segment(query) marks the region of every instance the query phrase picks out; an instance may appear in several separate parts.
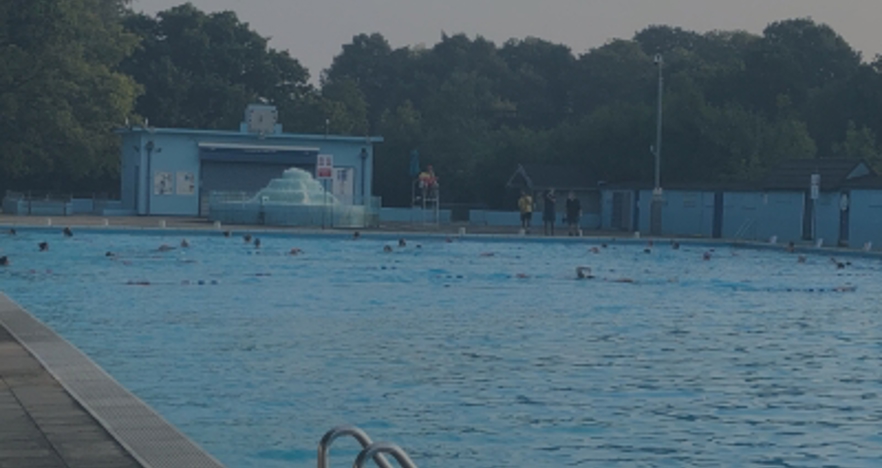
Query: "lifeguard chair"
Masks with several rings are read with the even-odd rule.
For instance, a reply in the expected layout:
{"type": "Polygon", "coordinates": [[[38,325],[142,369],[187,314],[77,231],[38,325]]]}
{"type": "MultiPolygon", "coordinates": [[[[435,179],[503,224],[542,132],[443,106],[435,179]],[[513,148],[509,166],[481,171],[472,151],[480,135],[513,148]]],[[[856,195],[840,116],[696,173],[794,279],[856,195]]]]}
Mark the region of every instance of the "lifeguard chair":
{"type": "Polygon", "coordinates": [[[429,165],[426,171],[420,173],[418,177],[412,182],[412,194],[413,206],[421,208],[422,218],[423,224],[432,225],[438,225],[440,220],[440,185],[431,165],[429,165]]]}

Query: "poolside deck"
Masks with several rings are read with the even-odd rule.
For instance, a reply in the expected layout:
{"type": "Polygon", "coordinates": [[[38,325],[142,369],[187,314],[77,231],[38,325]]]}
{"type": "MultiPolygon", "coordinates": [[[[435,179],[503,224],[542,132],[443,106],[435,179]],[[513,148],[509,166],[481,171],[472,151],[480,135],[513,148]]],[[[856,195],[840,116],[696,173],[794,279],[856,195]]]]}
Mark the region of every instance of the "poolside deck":
{"type": "Polygon", "coordinates": [[[99,468],[107,467],[138,468],[142,466],[129,455],[103,427],[82,408],[46,370],[4,327],[0,326],[0,429],[0,468],[66,468],[70,467],[99,468]]]}
{"type": "Polygon", "coordinates": [[[176,429],[134,395],[124,388],[80,351],[0,292],[0,468],[224,468],[221,464],[176,429]]]}

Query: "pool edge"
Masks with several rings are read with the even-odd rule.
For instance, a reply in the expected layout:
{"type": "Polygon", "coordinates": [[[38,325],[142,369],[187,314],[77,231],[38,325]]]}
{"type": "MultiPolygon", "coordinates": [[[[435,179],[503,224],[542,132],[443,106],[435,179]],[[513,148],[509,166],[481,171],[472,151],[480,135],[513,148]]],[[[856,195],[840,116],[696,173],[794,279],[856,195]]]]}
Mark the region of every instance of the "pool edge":
{"type": "Polygon", "coordinates": [[[167,421],[154,410],[118,382],[80,350],[15,302],[4,293],[0,292],[0,323],[21,346],[27,350],[62,387],[117,443],[139,463],[146,468],[225,468],[221,463],[167,421]]]}

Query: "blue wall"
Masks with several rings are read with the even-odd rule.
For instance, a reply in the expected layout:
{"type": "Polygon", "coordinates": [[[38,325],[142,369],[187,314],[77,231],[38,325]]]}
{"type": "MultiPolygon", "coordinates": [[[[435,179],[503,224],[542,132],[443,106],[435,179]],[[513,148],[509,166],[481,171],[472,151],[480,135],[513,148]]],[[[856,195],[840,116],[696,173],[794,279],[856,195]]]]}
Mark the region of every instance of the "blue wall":
{"type": "MultiPolygon", "coordinates": [[[[714,199],[714,192],[686,191],[665,191],[662,217],[662,232],[666,235],[693,236],[712,237],[713,233],[714,199]]],[[[647,213],[645,225],[641,219],[641,231],[649,233],[649,213],[647,213]]],[[[641,206],[643,196],[650,197],[645,210],[650,210],[651,192],[641,195],[641,206]]]]}
{"type": "Polygon", "coordinates": [[[815,203],[815,239],[823,239],[823,246],[835,246],[839,244],[840,224],[840,193],[836,192],[821,193],[819,198],[815,203]]]}
{"type": "Polygon", "coordinates": [[[726,192],[724,199],[723,237],[765,241],[774,236],[778,237],[779,242],[799,241],[802,237],[802,224],[804,205],[804,192],[726,192]]]}
{"type": "Polygon", "coordinates": [[[367,197],[372,196],[373,158],[373,141],[364,138],[314,135],[281,134],[260,138],[256,135],[234,132],[164,129],[151,130],[133,129],[122,132],[121,170],[121,197],[123,209],[133,210],[142,215],[178,215],[195,216],[199,214],[200,192],[200,143],[239,144],[271,147],[288,146],[319,148],[319,154],[333,154],[335,167],[350,167],[354,169],[354,200],[361,203],[362,183],[364,179],[364,192],[367,197]],[[154,176],[161,172],[172,174],[174,190],[171,194],[159,195],[154,193],[154,176]],[[195,175],[195,191],[191,194],[177,194],[177,173],[187,173],[195,175]],[[148,161],[146,146],[151,140],[155,147],[148,161]],[[365,160],[363,178],[361,152],[364,147],[368,156],[365,160]]]}
{"type": "Polygon", "coordinates": [[[882,249],[882,191],[860,190],[852,190],[850,197],[850,230],[849,243],[851,247],[860,248],[867,242],[872,242],[874,250],[882,249]]]}

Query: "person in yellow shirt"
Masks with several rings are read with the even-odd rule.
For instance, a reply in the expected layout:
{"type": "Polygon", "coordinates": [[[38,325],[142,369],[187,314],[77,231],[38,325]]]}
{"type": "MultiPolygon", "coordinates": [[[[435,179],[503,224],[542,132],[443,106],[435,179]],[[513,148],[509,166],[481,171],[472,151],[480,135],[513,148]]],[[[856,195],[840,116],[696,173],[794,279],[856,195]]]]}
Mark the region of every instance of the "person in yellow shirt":
{"type": "Polygon", "coordinates": [[[527,233],[529,230],[532,218],[533,204],[533,198],[525,191],[521,191],[521,197],[518,202],[521,218],[522,227],[527,233]]]}

